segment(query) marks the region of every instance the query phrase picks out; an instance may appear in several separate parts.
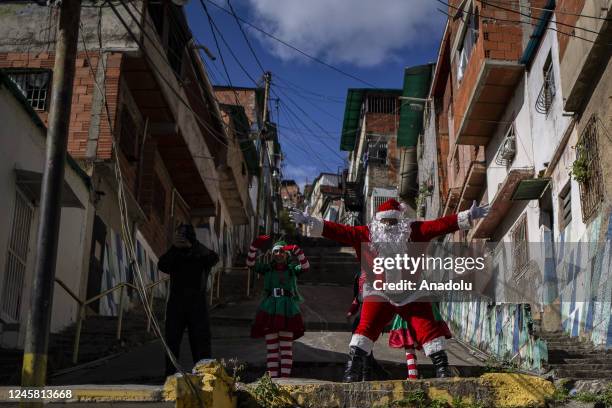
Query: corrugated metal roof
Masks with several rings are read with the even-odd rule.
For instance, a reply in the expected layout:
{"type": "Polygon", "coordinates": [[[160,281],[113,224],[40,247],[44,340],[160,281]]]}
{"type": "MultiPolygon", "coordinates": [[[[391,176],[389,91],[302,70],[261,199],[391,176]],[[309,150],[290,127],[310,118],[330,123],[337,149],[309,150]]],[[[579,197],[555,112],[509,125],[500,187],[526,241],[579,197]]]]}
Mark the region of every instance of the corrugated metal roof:
{"type": "MultiPolygon", "coordinates": [[[[422,133],[423,119],[423,111],[413,110],[408,102],[402,101],[400,112],[400,116],[398,134],[397,145],[403,147],[414,147],[417,145],[418,135],[422,133]]],[[[428,96],[431,78],[433,70],[434,64],[426,64],[413,67],[406,68],[404,76],[403,96],[408,97],[412,97],[424,99],[428,96]]]]}

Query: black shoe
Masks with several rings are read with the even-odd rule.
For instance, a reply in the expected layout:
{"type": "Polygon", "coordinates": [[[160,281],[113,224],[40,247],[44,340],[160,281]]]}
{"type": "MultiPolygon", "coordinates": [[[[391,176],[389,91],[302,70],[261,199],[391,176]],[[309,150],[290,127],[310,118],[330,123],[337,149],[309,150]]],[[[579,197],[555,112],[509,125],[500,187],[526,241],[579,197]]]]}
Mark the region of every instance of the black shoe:
{"type": "MultiPolygon", "coordinates": [[[[378,380],[385,381],[391,379],[391,375],[374,357],[372,352],[368,357],[368,361],[371,373],[374,380],[378,380]]],[[[366,377],[364,373],[364,381],[368,381],[366,377]]]]}
{"type": "Polygon", "coordinates": [[[432,354],[429,356],[433,363],[434,368],[436,376],[436,378],[445,378],[452,377],[452,375],[448,365],[448,358],[446,352],[442,350],[432,354]]]}
{"type": "Polygon", "coordinates": [[[343,382],[347,383],[354,382],[358,382],[363,380],[364,368],[367,364],[368,356],[367,352],[355,346],[350,346],[349,357],[343,377],[343,382]]]}

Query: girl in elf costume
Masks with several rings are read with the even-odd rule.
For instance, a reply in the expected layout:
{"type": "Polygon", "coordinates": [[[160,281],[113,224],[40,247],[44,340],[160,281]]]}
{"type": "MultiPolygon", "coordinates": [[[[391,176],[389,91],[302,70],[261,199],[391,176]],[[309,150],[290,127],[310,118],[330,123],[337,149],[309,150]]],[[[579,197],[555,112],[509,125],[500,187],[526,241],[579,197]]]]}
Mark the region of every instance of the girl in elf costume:
{"type": "Polygon", "coordinates": [[[408,380],[418,379],[418,373],[416,361],[416,351],[417,345],[411,332],[408,322],[401,318],[400,314],[396,314],[391,324],[391,327],[389,335],[389,347],[396,348],[402,348],[405,350],[408,375],[408,380]]]}
{"type": "Polygon", "coordinates": [[[258,237],[251,245],[247,259],[247,266],[254,268],[254,272],[264,276],[264,298],[260,304],[251,331],[251,338],[265,338],[267,351],[267,367],[270,377],[290,377],[292,365],[292,349],[293,341],[304,335],[304,325],[299,306],[302,300],[298,292],[297,281],[298,276],[309,269],[310,265],[302,250],[296,245],[288,245],[282,241],[275,243],[271,250],[271,257],[261,257],[256,260],[258,251],[262,251],[269,246],[271,240],[270,236],[263,235],[258,237]],[[297,257],[299,263],[291,262],[291,255],[297,257]]]}

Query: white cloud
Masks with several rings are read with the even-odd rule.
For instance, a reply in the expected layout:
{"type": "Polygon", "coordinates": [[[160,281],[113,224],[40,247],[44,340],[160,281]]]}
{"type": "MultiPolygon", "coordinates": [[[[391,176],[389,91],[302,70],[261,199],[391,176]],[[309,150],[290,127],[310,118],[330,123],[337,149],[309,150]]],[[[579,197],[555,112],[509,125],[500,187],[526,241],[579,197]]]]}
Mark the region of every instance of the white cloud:
{"type": "Polygon", "coordinates": [[[313,180],[319,175],[319,171],[316,166],[310,165],[300,165],[298,166],[289,164],[283,167],[283,179],[290,179],[294,180],[298,184],[300,188],[300,192],[304,193],[304,185],[308,182],[312,183],[313,180]]]}
{"type": "MultiPolygon", "coordinates": [[[[438,3],[432,0],[246,0],[257,25],[281,39],[308,53],[332,63],[349,63],[364,67],[377,65],[389,59],[401,58],[400,50],[406,51],[407,47],[420,43],[426,45],[437,46],[440,34],[438,32],[445,17],[436,10],[438,3]]],[[[304,58],[298,53],[267,37],[258,34],[259,39],[265,43],[268,50],[282,59],[304,58]]]]}

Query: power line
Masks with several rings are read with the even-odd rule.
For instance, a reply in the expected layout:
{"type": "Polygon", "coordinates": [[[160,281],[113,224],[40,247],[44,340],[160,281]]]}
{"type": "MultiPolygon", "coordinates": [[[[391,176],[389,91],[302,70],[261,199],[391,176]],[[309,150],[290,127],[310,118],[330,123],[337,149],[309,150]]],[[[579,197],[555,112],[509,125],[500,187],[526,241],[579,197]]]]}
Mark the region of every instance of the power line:
{"type": "Polygon", "coordinates": [[[291,81],[284,77],[277,74],[275,76],[282,82],[286,83],[288,87],[292,87],[298,90],[321,98],[326,99],[331,101],[344,103],[344,97],[338,96],[321,94],[308,89],[301,86],[296,83],[291,81]]]}
{"type": "Polygon", "coordinates": [[[263,73],[265,74],[265,70],[254,49],[246,34],[230,1],[231,0],[227,0],[228,5],[241,32],[250,50],[258,65],[262,72],[263,73]]]}
{"type": "MultiPolygon", "coordinates": [[[[612,19],[601,17],[582,14],[569,12],[565,11],[559,10],[555,8],[554,11],[556,14],[569,15],[573,16],[580,17],[595,19],[605,21],[612,21],[612,19]]],[[[526,6],[522,6],[533,10],[550,11],[552,9],[548,9],[534,6],[528,6],[524,5],[526,6]]],[[[487,0],[494,3],[496,2],[492,0],[491,0],[487,0]]]]}
{"type": "MultiPolygon", "coordinates": [[[[215,31],[216,26],[212,20],[212,18],[204,2],[200,0],[200,2],[206,14],[211,32],[223,67],[224,71],[226,75],[229,86],[233,89],[232,81],[223,56],[215,31]]],[[[237,105],[240,105],[238,95],[234,92],[235,97],[237,105]]]]}
{"type": "MultiPolygon", "coordinates": [[[[377,88],[377,86],[330,64],[316,57],[309,54],[294,46],[253,24],[239,16],[236,15],[236,18],[245,24],[268,37],[269,37],[308,58],[333,70],[345,76],[349,77],[370,87],[377,88]]],[[[231,15],[233,13],[212,0],[205,0],[221,10],[231,15]]]]}
{"type": "MultiPolygon", "coordinates": [[[[532,26],[533,28],[537,24],[526,21],[514,20],[482,16],[484,18],[491,20],[522,24],[532,26]]],[[[575,34],[566,32],[556,29],[552,27],[546,27],[547,30],[551,30],[570,37],[574,37],[591,43],[595,43],[595,41],[579,36],[575,34]]],[[[435,0],[438,2],[446,6],[460,11],[463,13],[470,15],[475,15],[473,12],[465,11],[458,7],[449,4],[441,0],[435,0]]],[[[450,18],[455,18],[447,12],[440,9],[436,9],[440,12],[446,15],[450,18]]]]}
{"type": "MultiPolygon", "coordinates": [[[[314,103],[310,100],[306,98],[305,98],[300,94],[296,92],[296,95],[301,98],[315,109],[327,116],[335,120],[339,121],[343,120],[336,116],[327,111],[327,110],[323,109],[316,104],[314,103]]],[[[286,88],[290,90],[292,89],[290,88],[286,88]]]]}
{"type": "MultiPolygon", "coordinates": [[[[160,70],[147,53],[143,43],[134,33],[114,4],[107,1],[113,12],[124,27],[130,36],[139,46],[143,53],[143,55],[150,65],[177,98],[194,116],[197,122],[209,131],[210,134],[220,143],[226,147],[230,146],[225,142],[226,135],[223,133],[219,133],[203,120],[183,98],[166,77],[160,70]]],[[[124,0],[118,0],[126,10],[132,19],[150,42],[155,44],[146,31],[131,12],[131,11],[125,3],[124,0]]],[[[162,57],[167,58],[163,52],[154,46],[154,48],[162,57]]],[[[217,118],[222,127],[226,127],[221,118],[217,118]]]]}
{"type": "MultiPolygon", "coordinates": [[[[541,17],[539,18],[532,17],[531,15],[509,8],[489,3],[485,0],[481,0],[482,4],[490,6],[506,11],[518,14],[527,17],[531,19],[541,20],[541,17]]],[[[599,34],[598,32],[589,29],[578,27],[568,24],[557,21],[555,22],[557,25],[569,27],[574,29],[578,29],[595,34],[599,34]]],[[[554,9],[546,9],[549,11],[554,12],[554,9]]]]}

